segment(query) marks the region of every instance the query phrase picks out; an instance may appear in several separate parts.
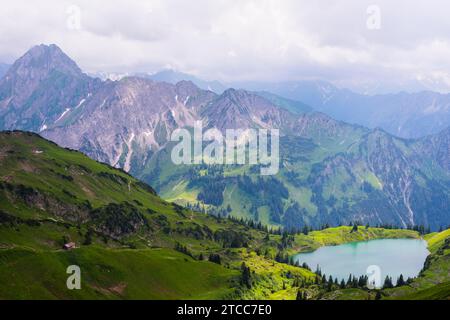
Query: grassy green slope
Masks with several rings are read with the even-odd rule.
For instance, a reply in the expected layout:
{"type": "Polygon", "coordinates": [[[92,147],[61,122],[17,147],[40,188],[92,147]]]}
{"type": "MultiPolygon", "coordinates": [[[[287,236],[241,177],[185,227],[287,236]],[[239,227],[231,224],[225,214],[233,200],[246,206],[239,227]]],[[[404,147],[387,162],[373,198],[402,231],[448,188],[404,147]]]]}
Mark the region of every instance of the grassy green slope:
{"type": "MultiPolygon", "coordinates": [[[[143,298],[154,299],[243,297],[248,288],[235,293],[239,286],[240,267],[244,257],[235,249],[243,245],[253,252],[264,243],[266,233],[226,219],[219,219],[203,214],[189,211],[160,199],[151,188],[120,170],[96,162],[77,152],[63,149],[33,134],[18,132],[0,133],[0,267],[1,279],[0,298],[65,298],[124,298],[128,299],[143,298]],[[80,265],[82,272],[82,291],[70,291],[65,288],[66,269],[69,264],[80,265]],[[221,255],[222,264],[216,264],[206,261],[211,253],[221,255]],[[78,248],[71,251],[61,250],[63,244],[69,241],[75,242],[78,248]],[[192,257],[174,250],[177,243],[181,243],[192,257]],[[199,254],[204,254],[204,259],[198,259],[199,254]]],[[[281,276],[286,274],[283,268],[294,268],[283,264],[279,264],[271,260],[281,276]]],[[[308,270],[297,268],[299,277],[312,276],[308,270]]],[[[280,236],[274,236],[273,247],[277,247],[280,236]]],[[[267,263],[267,257],[259,257],[267,263]]]]}
{"type": "Polygon", "coordinates": [[[232,291],[230,281],[236,276],[237,272],[207,261],[197,261],[183,254],[170,249],[155,249],[133,250],[127,249],[115,250],[98,247],[85,247],[68,252],[62,251],[38,251],[22,249],[17,249],[0,250],[0,298],[7,299],[140,299],[207,299],[224,297],[232,291]],[[66,286],[66,267],[73,264],[81,267],[82,290],[68,290],[66,286]]]}
{"type": "Polygon", "coordinates": [[[212,298],[221,298],[230,291],[230,284],[239,272],[205,261],[197,261],[172,249],[177,241],[185,242],[192,252],[203,251],[206,246],[212,251],[221,249],[221,245],[202,233],[231,228],[242,228],[226,222],[222,224],[205,215],[185,212],[162,200],[147,186],[122,171],[96,162],[77,152],[63,149],[33,134],[15,132],[0,134],[0,256],[1,298],[212,298]],[[97,221],[93,221],[92,210],[104,207],[112,203],[120,204],[129,203],[124,207],[135,209],[135,215],[143,216],[146,222],[136,226],[129,225],[130,230],[116,230],[120,223],[127,223],[127,216],[106,216],[117,213],[108,212],[97,221]],[[77,264],[82,268],[84,289],[80,291],[70,291],[65,288],[66,269],[69,264],[77,264]],[[81,248],[68,252],[60,250],[65,241],[73,241],[81,248]],[[83,245],[90,232],[92,245],[83,245]],[[177,232],[168,232],[177,225],[177,232]],[[148,248],[139,250],[132,250],[128,248],[148,248]],[[163,246],[168,249],[151,249],[163,246]]]}

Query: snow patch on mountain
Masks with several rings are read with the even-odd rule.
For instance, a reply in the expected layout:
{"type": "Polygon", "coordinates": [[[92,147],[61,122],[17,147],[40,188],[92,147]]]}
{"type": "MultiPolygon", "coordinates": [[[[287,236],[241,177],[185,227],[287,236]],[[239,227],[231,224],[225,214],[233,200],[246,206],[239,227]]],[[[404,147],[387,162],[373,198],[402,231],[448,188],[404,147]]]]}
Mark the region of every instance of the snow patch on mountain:
{"type": "Polygon", "coordinates": [[[124,165],[124,171],[129,172],[131,168],[131,159],[133,152],[132,143],[136,134],[132,133],[129,140],[125,142],[127,146],[128,151],[124,165]]]}
{"type": "Polygon", "coordinates": [[[66,108],[65,110],[59,117],[55,122],[55,123],[59,121],[70,111],[72,110],[70,108],[66,108]]]}

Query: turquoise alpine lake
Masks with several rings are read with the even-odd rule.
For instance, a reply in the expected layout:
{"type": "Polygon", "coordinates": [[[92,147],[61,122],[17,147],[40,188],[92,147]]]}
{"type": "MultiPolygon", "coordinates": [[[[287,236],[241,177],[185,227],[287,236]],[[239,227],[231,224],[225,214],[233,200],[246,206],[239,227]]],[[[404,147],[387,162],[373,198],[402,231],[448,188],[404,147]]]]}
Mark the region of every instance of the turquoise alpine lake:
{"type": "Polygon", "coordinates": [[[394,284],[401,273],[405,280],[409,277],[416,277],[423,267],[425,259],[429,253],[426,241],[419,239],[380,239],[361,242],[354,242],[341,245],[321,247],[315,251],[307,253],[301,253],[294,256],[294,261],[298,261],[300,264],[307,263],[310,268],[314,271],[318,265],[323,274],[330,275],[334,278],[347,280],[350,274],[357,276],[369,275],[377,271],[382,282],[387,275],[393,278],[394,284]]]}

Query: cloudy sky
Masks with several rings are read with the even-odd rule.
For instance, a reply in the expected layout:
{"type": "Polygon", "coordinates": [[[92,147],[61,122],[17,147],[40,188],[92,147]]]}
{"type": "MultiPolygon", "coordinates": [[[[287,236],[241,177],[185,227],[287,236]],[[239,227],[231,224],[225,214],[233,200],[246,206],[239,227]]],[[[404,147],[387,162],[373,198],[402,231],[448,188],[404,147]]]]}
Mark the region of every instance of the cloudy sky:
{"type": "Polygon", "coordinates": [[[56,43],[87,72],[153,72],[166,68],[187,72],[209,80],[232,81],[250,80],[267,81],[282,81],[319,78],[360,91],[391,91],[427,88],[443,92],[450,92],[450,5],[447,0],[344,0],[192,0],[123,0],[94,1],[90,0],[71,1],[51,0],[0,0],[0,62],[11,63],[33,45],[43,43],[56,43]]]}

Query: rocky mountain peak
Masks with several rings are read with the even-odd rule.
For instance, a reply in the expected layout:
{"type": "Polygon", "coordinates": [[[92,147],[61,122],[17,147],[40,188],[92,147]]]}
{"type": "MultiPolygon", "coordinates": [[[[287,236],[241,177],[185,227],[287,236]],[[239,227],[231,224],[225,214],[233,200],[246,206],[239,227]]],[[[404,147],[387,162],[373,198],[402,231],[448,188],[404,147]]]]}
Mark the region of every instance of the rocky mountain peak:
{"type": "Polygon", "coordinates": [[[54,70],[74,76],[78,76],[82,74],[81,70],[74,61],[69,58],[59,47],[53,44],[49,45],[42,44],[33,47],[29,50],[20,58],[15,62],[8,72],[6,78],[13,76],[18,76],[22,78],[32,79],[35,78],[41,79],[47,76],[50,72],[54,70]]]}
{"type": "Polygon", "coordinates": [[[58,46],[41,44],[33,47],[29,50],[12,65],[0,81],[0,128],[5,129],[13,128],[26,130],[41,131],[51,126],[60,125],[64,117],[92,92],[99,82],[90,78],[82,72],[75,62],[68,57],[58,46]]]}
{"type": "Polygon", "coordinates": [[[176,87],[178,90],[193,91],[197,92],[200,89],[191,81],[187,80],[183,80],[176,83],[176,87]]]}

